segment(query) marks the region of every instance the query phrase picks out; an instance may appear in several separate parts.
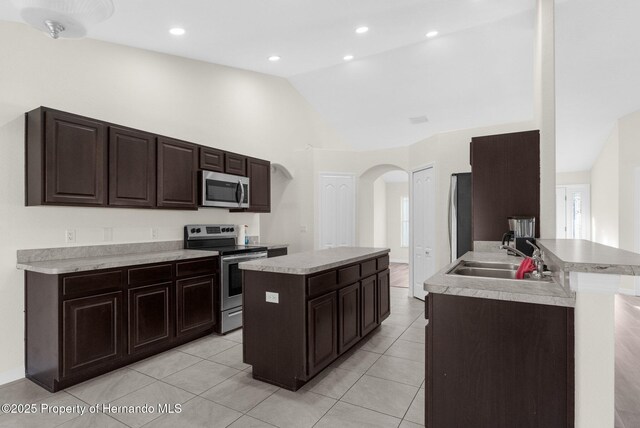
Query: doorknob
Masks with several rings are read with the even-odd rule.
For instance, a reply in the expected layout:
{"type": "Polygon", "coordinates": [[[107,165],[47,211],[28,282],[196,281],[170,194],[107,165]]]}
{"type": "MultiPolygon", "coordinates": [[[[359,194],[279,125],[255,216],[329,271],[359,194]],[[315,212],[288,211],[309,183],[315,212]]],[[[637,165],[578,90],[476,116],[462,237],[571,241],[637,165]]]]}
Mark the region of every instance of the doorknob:
{"type": "Polygon", "coordinates": [[[425,254],[428,255],[430,255],[430,251],[428,248],[426,251],[425,249],[425,254]]]}

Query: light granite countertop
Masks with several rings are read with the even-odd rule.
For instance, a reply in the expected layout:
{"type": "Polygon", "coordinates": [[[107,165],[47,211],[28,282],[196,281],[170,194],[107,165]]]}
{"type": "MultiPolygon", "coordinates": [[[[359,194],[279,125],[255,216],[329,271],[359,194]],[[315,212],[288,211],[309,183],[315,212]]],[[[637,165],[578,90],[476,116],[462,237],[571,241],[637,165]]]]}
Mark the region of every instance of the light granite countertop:
{"type": "Polygon", "coordinates": [[[260,242],[262,243],[253,244],[249,244],[249,246],[264,247],[268,249],[277,249],[288,248],[289,244],[268,243],[264,243],[260,242]]]}
{"type": "Polygon", "coordinates": [[[568,307],[575,307],[575,293],[566,290],[556,277],[549,281],[518,280],[491,278],[483,278],[458,275],[446,275],[459,261],[502,262],[518,264],[523,260],[521,258],[500,253],[478,252],[472,252],[467,253],[435,274],[424,282],[424,290],[431,293],[455,295],[509,301],[568,307]]]}
{"type": "Polygon", "coordinates": [[[306,275],[326,270],[371,258],[382,256],[388,254],[390,250],[386,248],[346,247],[338,247],[329,249],[296,253],[289,255],[267,259],[262,259],[244,262],[239,264],[240,269],[247,270],[291,274],[298,275],[306,275]]]}
{"type": "Polygon", "coordinates": [[[159,241],[155,242],[127,243],[49,248],[17,250],[17,268],[24,270],[48,274],[59,274],[153,263],[215,256],[219,254],[214,251],[186,250],[182,249],[183,241],[159,241]]]}
{"type": "Polygon", "coordinates": [[[539,239],[535,242],[540,246],[544,253],[550,253],[559,268],[565,272],[582,272],[621,275],[640,276],[640,254],[600,244],[586,240],[564,239],[539,239]]]}

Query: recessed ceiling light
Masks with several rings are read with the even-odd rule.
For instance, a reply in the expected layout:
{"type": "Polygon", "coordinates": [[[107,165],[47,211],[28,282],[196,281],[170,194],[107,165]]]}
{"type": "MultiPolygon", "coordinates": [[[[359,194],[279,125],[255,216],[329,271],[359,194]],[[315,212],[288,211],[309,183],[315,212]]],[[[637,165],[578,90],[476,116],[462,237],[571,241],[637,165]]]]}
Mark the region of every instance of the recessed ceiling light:
{"type": "Polygon", "coordinates": [[[438,31],[433,30],[435,31],[428,31],[430,32],[426,33],[426,37],[428,38],[432,38],[438,35],[439,34],[438,31]]]}
{"type": "Polygon", "coordinates": [[[356,28],[355,32],[358,34],[363,34],[369,31],[369,28],[365,26],[361,26],[361,27],[356,28]]]}
{"type": "Polygon", "coordinates": [[[354,56],[352,55],[346,55],[342,58],[346,61],[350,61],[354,59],[354,56]]]}
{"type": "Polygon", "coordinates": [[[269,57],[268,60],[272,62],[276,62],[280,60],[281,58],[281,57],[277,55],[273,55],[269,57]]]}
{"type": "Polygon", "coordinates": [[[186,32],[185,28],[175,27],[169,30],[170,34],[177,36],[180,36],[185,34],[186,32]]]}

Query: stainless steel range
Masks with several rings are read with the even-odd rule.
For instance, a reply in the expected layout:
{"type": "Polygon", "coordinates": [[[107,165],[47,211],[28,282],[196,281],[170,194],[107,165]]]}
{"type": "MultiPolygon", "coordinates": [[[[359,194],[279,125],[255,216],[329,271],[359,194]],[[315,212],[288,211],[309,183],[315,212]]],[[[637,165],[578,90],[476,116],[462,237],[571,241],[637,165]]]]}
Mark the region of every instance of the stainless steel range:
{"type": "Polygon", "coordinates": [[[237,240],[238,231],[236,225],[209,224],[211,225],[186,225],[184,229],[184,247],[188,249],[209,250],[218,252],[220,256],[220,298],[218,332],[224,334],[242,326],[242,273],[237,264],[242,262],[267,257],[267,247],[238,245],[237,240]]]}

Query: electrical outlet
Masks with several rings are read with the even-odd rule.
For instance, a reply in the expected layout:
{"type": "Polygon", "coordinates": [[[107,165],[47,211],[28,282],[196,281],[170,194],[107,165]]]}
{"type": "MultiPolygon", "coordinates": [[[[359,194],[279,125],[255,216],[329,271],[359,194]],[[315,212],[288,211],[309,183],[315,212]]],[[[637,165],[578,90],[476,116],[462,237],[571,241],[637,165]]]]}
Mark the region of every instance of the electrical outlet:
{"type": "Polygon", "coordinates": [[[278,304],[279,302],[279,293],[271,292],[266,292],[266,302],[278,304]]]}
{"type": "Polygon", "coordinates": [[[75,243],[76,241],[76,230],[74,229],[67,229],[65,232],[65,242],[68,243],[75,243]]]}
{"type": "Polygon", "coordinates": [[[103,230],[104,234],[104,240],[105,242],[109,242],[113,240],[113,228],[109,227],[105,227],[103,230]]]}
{"type": "Polygon", "coordinates": [[[153,240],[157,240],[158,239],[158,235],[159,233],[157,228],[152,228],[151,231],[151,236],[153,240]]]}

